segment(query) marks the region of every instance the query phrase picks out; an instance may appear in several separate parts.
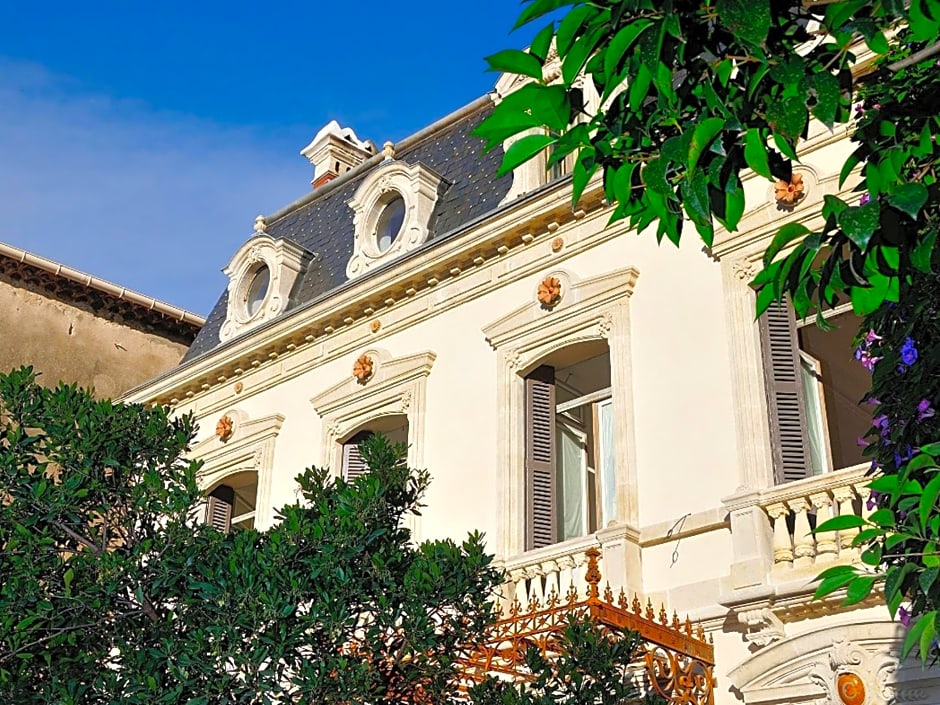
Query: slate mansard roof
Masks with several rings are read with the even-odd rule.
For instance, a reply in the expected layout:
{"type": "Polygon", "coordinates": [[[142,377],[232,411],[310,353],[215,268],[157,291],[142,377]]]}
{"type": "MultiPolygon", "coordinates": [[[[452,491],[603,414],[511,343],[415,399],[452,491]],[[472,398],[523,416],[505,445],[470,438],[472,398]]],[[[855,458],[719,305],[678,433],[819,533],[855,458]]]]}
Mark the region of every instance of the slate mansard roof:
{"type": "MultiPolygon", "coordinates": [[[[493,109],[487,99],[476,109],[395,154],[395,158],[409,164],[421,163],[443,177],[436,206],[429,224],[429,242],[414,252],[402,255],[401,259],[434,246],[444,237],[496,208],[511,186],[512,176],[495,178],[503,153],[499,148],[483,154],[483,141],[469,134],[493,109]]],[[[353,211],[347,204],[368,174],[381,165],[377,162],[373,167],[321,187],[308,198],[267,220],[266,233],[273,238],[291,241],[316,255],[294,285],[284,316],[311,302],[325,298],[347,282],[346,267],[353,251],[354,232],[353,211]]],[[[183,359],[183,364],[220,346],[219,333],[226,317],[228,296],[225,291],[207,318],[206,323],[183,359]]],[[[356,282],[367,279],[384,266],[355,278],[356,282]]]]}

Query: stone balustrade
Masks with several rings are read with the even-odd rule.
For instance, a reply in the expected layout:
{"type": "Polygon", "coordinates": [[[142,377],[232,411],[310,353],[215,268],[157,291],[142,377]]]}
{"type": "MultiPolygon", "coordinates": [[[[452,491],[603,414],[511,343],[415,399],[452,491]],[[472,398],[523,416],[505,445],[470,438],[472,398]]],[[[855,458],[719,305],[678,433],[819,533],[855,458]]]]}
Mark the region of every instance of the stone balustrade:
{"type": "Polygon", "coordinates": [[[866,476],[867,464],[778,486],[761,492],[759,502],[772,525],[772,551],[774,568],[801,567],[833,562],[838,559],[855,559],[859,551],[851,545],[859,530],[851,529],[816,535],[811,534],[816,525],[834,516],[852,514],[865,516],[870,513],[866,506],[869,493],[867,486],[870,481],[866,476]]]}

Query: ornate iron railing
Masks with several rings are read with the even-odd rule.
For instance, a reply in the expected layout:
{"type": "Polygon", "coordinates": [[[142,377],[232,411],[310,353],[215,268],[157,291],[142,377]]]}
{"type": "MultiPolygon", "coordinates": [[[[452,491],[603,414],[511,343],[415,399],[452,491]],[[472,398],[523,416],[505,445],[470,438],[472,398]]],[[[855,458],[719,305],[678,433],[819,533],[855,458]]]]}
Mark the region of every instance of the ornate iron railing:
{"type": "Polygon", "coordinates": [[[543,601],[533,597],[527,606],[514,598],[491,629],[483,644],[461,659],[465,685],[471,685],[491,673],[514,679],[526,679],[525,655],[529,648],[538,648],[547,659],[559,653],[559,641],[571,616],[591,620],[614,633],[624,630],[640,633],[643,644],[637,656],[636,670],[642,673],[645,686],[675,705],[714,705],[714,647],[701,626],[695,629],[687,617],[683,623],[674,611],[671,619],[662,604],[657,615],[649,599],[644,608],[636,594],[631,602],[622,590],[615,596],[609,585],[602,593],[599,587],[602,578],[598,565],[599,549],[592,547],[586,550],[587,564],[586,575],[587,593],[584,598],[573,583],[564,596],[552,590],[543,601]]]}

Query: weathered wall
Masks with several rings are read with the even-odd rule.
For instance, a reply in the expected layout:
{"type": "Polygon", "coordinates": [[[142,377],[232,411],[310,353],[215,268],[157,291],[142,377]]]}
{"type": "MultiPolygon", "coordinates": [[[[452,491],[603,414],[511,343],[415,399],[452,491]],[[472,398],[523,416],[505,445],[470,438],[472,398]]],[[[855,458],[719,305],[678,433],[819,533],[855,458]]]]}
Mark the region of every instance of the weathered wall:
{"type": "Polygon", "coordinates": [[[31,365],[42,374],[40,381],[49,387],[60,381],[74,382],[84,387],[93,387],[98,397],[115,397],[134,386],[178,364],[188,346],[167,339],[158,333],[145,331],[108,318],[107,314],[99,315],[90,310],[41,293],[37,288],[0,276],[0,370],[6,371],[22,365],[31,365]]]}

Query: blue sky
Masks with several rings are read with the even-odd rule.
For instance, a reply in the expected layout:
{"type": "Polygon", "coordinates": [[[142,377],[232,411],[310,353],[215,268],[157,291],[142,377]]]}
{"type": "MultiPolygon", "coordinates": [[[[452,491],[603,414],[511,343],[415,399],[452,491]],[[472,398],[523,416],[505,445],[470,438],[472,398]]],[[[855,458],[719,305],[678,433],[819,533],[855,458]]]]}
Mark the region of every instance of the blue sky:
{"type": "Polygon", "coordinates": [[[219,270],[250,233],[255,215],[275,210],[308,192],[313,169],[298,153],[322,125],[333,118],[374,142],[397,141],[492,89],[497,76],[486,72],[483,57],[504,48],[525,45],[533,31],[509,32],[521,6],[512,0],[363,2],[146,2],[91,0],[81,3],[52,0],[46,3],[0,2],[0,240],[7,242],[205,315],[226,283],[219,270]]]}

